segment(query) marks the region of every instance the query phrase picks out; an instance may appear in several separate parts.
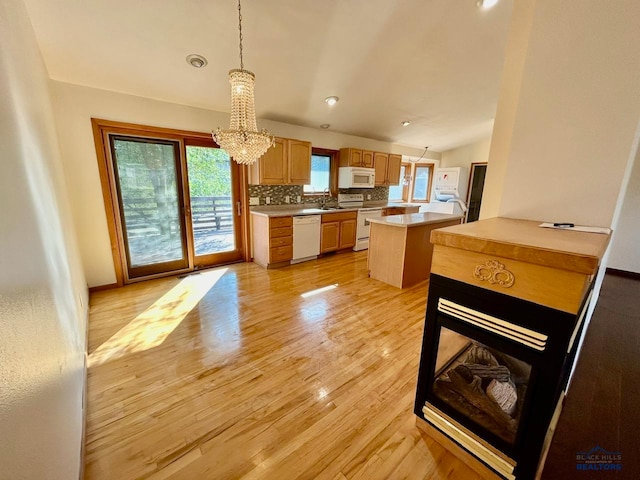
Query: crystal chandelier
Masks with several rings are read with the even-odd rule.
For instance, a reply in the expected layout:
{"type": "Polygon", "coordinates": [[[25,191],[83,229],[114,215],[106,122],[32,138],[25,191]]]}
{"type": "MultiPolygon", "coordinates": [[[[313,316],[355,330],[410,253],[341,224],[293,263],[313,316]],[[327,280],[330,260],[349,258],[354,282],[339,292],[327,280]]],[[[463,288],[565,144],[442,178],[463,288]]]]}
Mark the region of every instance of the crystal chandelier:
{"type": "Polygon", "coordinates": [[[232,157],[237,163],[250,165],[260,158],[274,143],[274,137],[265,129],[258,131],[256,122],[254,100],[254,91],[255,75],[251,72],[244,69],[242,42],[243,38],[241,21],[242,21],[240,0],[238,0],[240,63],[240,69],[233,69],[229,71],[229,79],[231,86],[231,113],[230,126],[228,130],[223,130],[218,127],[212,134],[214,141],[232,157]]]}

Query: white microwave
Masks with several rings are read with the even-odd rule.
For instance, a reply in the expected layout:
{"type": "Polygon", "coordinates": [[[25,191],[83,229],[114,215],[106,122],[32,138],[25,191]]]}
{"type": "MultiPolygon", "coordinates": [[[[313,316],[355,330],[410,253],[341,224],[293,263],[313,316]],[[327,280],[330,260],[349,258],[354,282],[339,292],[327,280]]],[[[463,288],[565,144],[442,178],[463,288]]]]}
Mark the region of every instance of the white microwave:
{"type": "Polygon", "coordinates": [[[338,184],[339,188],[374,188],[375,184],[375,168],[351,167],[339,167],[339,175],[338,184]]]}

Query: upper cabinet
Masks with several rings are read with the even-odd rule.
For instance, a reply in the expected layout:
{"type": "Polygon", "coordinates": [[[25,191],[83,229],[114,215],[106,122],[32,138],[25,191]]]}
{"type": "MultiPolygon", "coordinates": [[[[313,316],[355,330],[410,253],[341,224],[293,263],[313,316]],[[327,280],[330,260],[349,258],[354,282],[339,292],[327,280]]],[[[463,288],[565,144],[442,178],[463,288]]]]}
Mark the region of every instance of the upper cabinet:
{"type": "Polygon", "coordinates": [[[373,168],[374,158],[374,151],[363,150],[354,148],[344,148],[340,150],[339,161],[339,167],[360,167],[373,168]]]}
{"type": "Polygon", "coordinates": [[[279,138],[275,138],[275,146],[271,148],[256,162],[249,169],[249,184],[282,185],[287,184],[304,185],[310,183],[311,163],[311,143],[298,140],[279,138]]]}
{"type": "Polygon", "coordinates": [[[401,170],[402,156],[397,154],[389,154],[388,160],[388,164],[386,178],[389,185],[399,185],[400,181],[400,174],[401,170]]]}
{"type": "Polygon", "coordinates": [[[375,186],[398,185],[400,181],[400,174],[402,159],[402,155],[384,153],[352,148],[344,148],[340,150],[339,163],[339,167],[362,167],[375,169],[375,186]]]}
{"type": "Polygon", "coordinates": [[[361,149],[349,148],[340,149],[339,158],[339,167],[363,167],[363,152],[361,149]]]}
{"type": "Polygon", "coordinates": [[[400,182],[400,174],[402,159],[401,155],[376,152],[374,154],[375,182],[376,186],[398,185],[400,182]]]}
{"type": "Polygon", "coordinates": [[[387,185],[386,180],[387,171],[388,163],[388,159],[389,155],[385,153],[375,152],[374,155],[375,182],[375,186],[387,185]]]}
{"type": "Polygon", "coordinates": [[[363,150],[362,153],[362,166],[365,167],[369,168],[373,168],[374,164],[374,152],[372,151],[367,151],[363,150]]]}

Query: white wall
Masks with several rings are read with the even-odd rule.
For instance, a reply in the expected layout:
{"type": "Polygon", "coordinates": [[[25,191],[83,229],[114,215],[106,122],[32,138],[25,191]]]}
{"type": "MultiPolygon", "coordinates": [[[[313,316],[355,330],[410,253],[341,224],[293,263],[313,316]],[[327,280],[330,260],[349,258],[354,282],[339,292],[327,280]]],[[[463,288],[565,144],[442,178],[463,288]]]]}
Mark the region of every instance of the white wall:
{"type": "Polygon", "coordinates": [[[449,167],[465,167],[470,174],[471,163],[477,163],[488,162],[490,146],[491,144],[491,137],[453,149],[442,152],[440,166],[444,168],[449,167]]]}
{"type": "Polygon", "coordinates": [[[640,44],[640,3],[634,0],[619,0],[615,2],[598,2],[594,0],[565,0],[561,2],[540,0],[533,2],[517,2],[514,11],[514,25],[530,25],[530,32],[525,39],[521,32],[512,32],[496,118],[485,188],[492,198],[482,203],[481,217],[499,216],[603,226],[611,226],[628,162],[632,154],[633,139],[640,114],[640,56],[637,49],[640,44]]]}
{"type": "MultiPolygon", "coordinates": [[[[207,132],[219,126],[228,128],[229,114],[86,87],[60,82],[52,81],[55,111],[65,171],[68,178],[69,190],[84,269],[89,286],[111,284],[116,281],[91,127],[91,117],[125,122],[203,132],[207,132]]],[[[359,137],[265,120],[259,120],[259,127],[269,129],[274,135],[311,141],[313,146],[334,149],[350,146],[419,157],[422,150],[359,137]]],[[[439,158],[439,154],[430,151],[430,157],[439,158]]]]}
{"type": "Polygon", "coordinates": [[[614,232],[609,259],[607,266],[611,268],[632,272],[640,273],[640,150],[638,150],[627,187],[617,224],[614,232]]]}
{"type": "Polygon", "coordinates": [[[0,177],[0,479],[74,479],[79,477],[82,424],[87,291],[79,259],[66,197],[55,124],[48,87],[48,77],[22,0],[0,0],[0,155],[2,170],[0,177]]]}

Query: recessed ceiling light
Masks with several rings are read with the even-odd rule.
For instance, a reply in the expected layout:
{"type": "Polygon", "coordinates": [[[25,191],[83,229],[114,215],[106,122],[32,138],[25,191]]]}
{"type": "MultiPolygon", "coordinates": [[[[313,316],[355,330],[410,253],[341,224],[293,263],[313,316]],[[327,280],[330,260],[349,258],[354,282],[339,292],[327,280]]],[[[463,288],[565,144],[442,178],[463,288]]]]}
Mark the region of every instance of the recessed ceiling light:
{"type": "Polygon", "coordinates": [[[479,7],[484,9],[488,9],[494,6],[498,3],[498,0],[480,0],[476,3],[479,7]]]}
{"type": "Polygon", "coordinates": [[[196,54],[191,54],[186,57],[186,59],[187,63],[196,68],[201,68],[207,65],[208,62],[206,58],[200,55],[196,54]]]}
{"type": "Polygon", "coordinates": [[[401,121],[401,125],[405,127],[410,125],[411,122],[406,120],[402,122],[401,121]]]}
{"type": "Polygon", "coordinates": [[[322,124],[319,126],[323,129],[328,129],[330,126],[330,124],[322,124]]]}
{"type": "Polygon", "coordinates": [[[338,102],[339,98],[340,97],[334,96],[330,96],[325,98],[325,102],[330,106],[332,106],[336,104],[338,102]]]}

